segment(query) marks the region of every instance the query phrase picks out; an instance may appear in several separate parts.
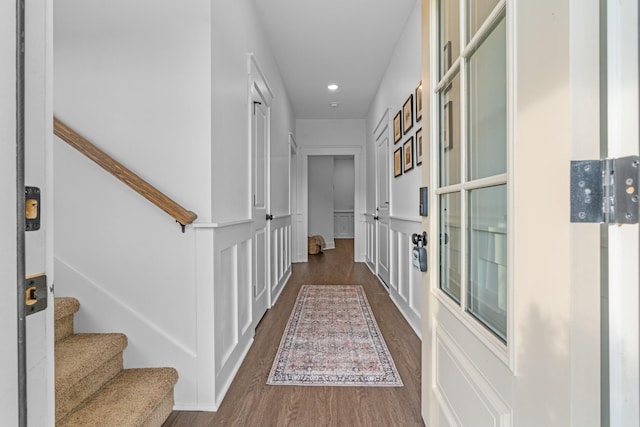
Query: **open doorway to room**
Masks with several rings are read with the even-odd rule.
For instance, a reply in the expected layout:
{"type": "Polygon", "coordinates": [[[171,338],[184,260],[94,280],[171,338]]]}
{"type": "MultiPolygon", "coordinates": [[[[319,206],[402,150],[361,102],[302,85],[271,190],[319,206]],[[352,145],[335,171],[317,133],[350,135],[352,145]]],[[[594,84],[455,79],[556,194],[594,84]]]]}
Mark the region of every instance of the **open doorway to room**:
{"type": "Polygon", "coordinates": [[[355,235],[355,165],[353,156],[315,156],[308,159],[308,236],[322,236],[325,243],[325,249],[335,249],[335,239],[353,239],[355,235]]]}
{"type": "Polygon", "coordinates": [[[325,249],[334,249],[336,239],[353,239],[353,262],[364,262],[364,255],[360,237],[363,224],[361,211],[362,202],[361,151],[360,147],[306,147],[302,149],[300,161],[300,182],[298,189],[301,212],[300,231],[297,236],[298,245],[297,262],[308,262],[308,236],[321,235],[325,242],[325,249]]]}

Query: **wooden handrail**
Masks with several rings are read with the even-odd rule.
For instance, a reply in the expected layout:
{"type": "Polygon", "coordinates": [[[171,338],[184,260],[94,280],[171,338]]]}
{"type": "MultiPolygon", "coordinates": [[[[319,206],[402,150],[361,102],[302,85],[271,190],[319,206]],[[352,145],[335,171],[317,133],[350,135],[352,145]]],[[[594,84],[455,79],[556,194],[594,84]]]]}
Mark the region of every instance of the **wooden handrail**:
{"type": "Polygon", "coordinates": [[[185,226],[192,223],[197,218],[197,214],[184,208],[107,154],[80,135],[56,118],[54,118],[54,134],[76,149],[127,185],[175,219],[182,227],[183,233],[185,226]]]}

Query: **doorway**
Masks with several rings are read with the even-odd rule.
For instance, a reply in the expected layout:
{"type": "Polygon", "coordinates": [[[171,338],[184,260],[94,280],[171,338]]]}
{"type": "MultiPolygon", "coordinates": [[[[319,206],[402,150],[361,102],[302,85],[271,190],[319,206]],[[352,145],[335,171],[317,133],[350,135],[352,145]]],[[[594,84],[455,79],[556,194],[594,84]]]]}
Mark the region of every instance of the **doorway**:
{"type": "MultiPolygon", "coordinates": [[[[353,213],[353,225],[352,236],[354,240],[354,262],[364,262],[364,248],[360,237],[363,224],[363,216],[360,211],[362,191],[361,164],[361,147],[302,147],[301,152],[301,181],[298,187],[298,197],[302,210],[302,231],[296,237],[298,253],[296,258],[301,262],[308,262],[307,243],[307,238],[311,233],[323,230],[319,234],[324,233],[328,236],[335,236],[336,232],[335,227],[336,222],[334,215],[338,214],[338,225],[344,227],[338,230],[340,236],[351,236],[349,216],[353,213]],[[310,203],[310,193],[312,177],[310,172],[314,173],[316,166],[327,168],[333,164],[334,158],[338,160],[338,164],[345,163],[349,160],[353,160],[353,190],[352,207],[347,203],[347,209],[341,209],[347,212],[333,212],[333,188],[330,197],[328,191],[323,195],[327,204],[320,208],[325,211],[324,215],[325,219],[321,229],[312,229],[310,224],[316,224],[315,219],[317,212],[312,213],[310,203]],[[331,159],[331,162],[322,160],[318,161],[312,159],[321,158],[331,159]],[[331,219],[327,220],[328,215],[331,219]]],[[[328,186],[333,187],[333,171],[330,179],[322,178],[328,186]]],[[[333,247],[335,237],[327,241],[327,247],[333,247]]]]}
{"type": "Polygon", "coordinates": [[[308,180],[308,232],[309,236],[318,235],[322,236],[326,244],[325,249],[334,249],[336,245],[335,239],[354,239],[355,221],[354,205],[355,201],[355,172],[353,156],[314,156],[309,159],[308,180]]]}

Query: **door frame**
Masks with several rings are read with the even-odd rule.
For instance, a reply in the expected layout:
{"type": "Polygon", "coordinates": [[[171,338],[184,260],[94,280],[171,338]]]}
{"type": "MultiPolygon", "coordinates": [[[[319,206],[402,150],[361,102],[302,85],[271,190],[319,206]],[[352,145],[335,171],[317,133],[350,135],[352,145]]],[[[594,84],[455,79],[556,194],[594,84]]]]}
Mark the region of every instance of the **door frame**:
{"type": "MultiPolygon", "coordinates": [[[[640,340],[639,323],[640,319],[639,294],[640,273],[638,262],[640,251],[639,224],[613,225],[608,227],[608,286],[609,308],[609,425],[638,425],[640,421],[640,378],[638,348],[640,340]]],[[[607,0],[607,82],[607,157],[615,158],[639,154],[639,139],[638,119],[640,115],[639,88],[639,16],[640,8],[635,0],[617,1],[607,0]]]]}
{"type": "Polygon", "coordinates": [[[292,262],[298,262],[298,241],[297,237],[299,233],[298,224],[298,193],[299,181],[298,177],[299,173],[299,149],[293,133],[291,131],[288,135],[289,148],[288,157],[289,155],[288,168],[289,183],[288,204],[288,213],[291,223],[290,248],[290,255],[292,258],[292,262]]]}
{"type": "Polygon", "coordinates": [[[302,167],[300,185],[298,189],[299,200],[301,204],[302,222],[301,227],[303,232],[298,234],[297,238],[298,258],[302,262],[308,262],[308,254],[306,250],[301,250],[307,248],[306,240],[308,235],[308,204],[309,200],[308,195],[308,169],[309,157],[320,156],[353,156],[354,160],[355,177],[354,200],[354,262],[364,262],[365,258],[365,248],[362,237],[362,229],[364,225],[364,214],[360,212],[363,204],[362,196],[363,180],[361,172],[362,155],[362,147],[358,146],[323,146],[321,147],[302,147],[300,151],[302,167]]]}

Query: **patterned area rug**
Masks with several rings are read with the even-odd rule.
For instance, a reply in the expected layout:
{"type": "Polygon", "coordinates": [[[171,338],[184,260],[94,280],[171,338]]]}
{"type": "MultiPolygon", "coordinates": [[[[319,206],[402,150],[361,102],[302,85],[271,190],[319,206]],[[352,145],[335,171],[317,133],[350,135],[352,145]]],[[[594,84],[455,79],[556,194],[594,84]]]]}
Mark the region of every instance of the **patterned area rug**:
{"type": "Polygon", "coordinates": [[[404,386],[375,320],[362,286],[324,285],[303,285],[301,289],[285,330],[268,379],[267,385],[340,386],[404,386]]]}

